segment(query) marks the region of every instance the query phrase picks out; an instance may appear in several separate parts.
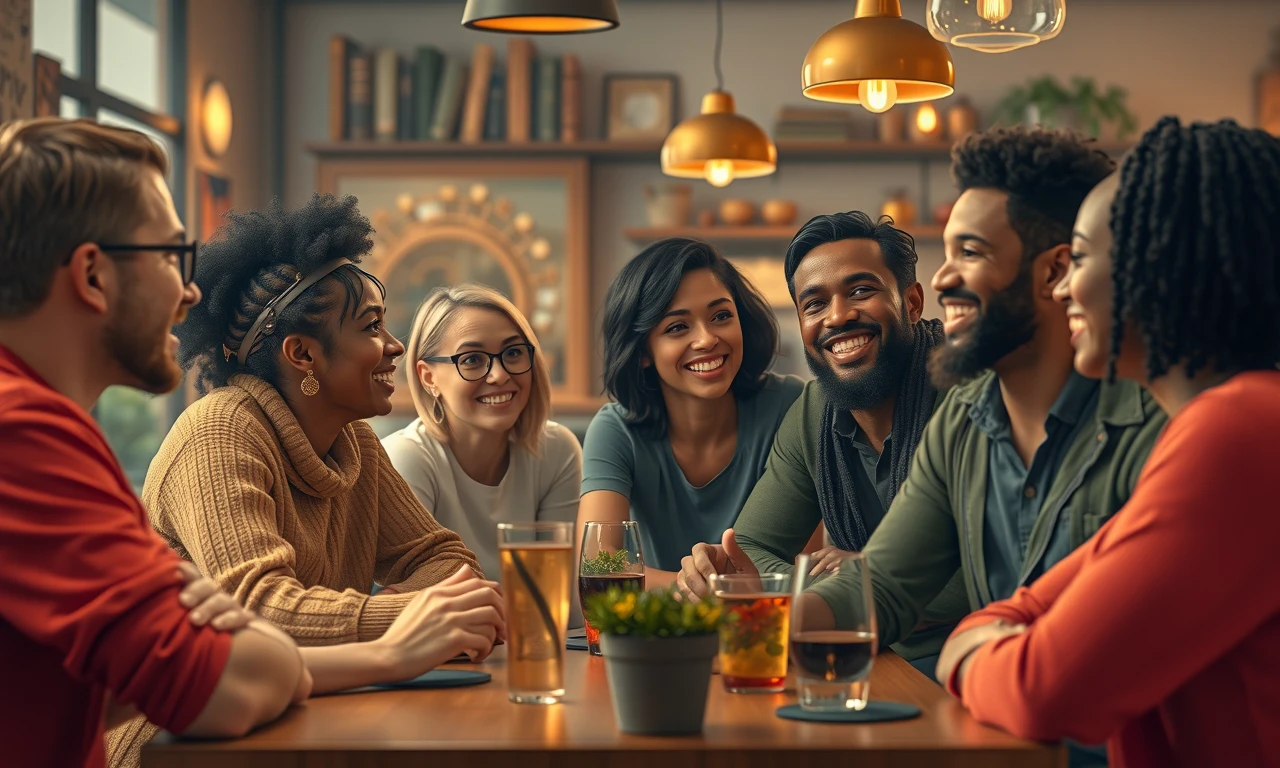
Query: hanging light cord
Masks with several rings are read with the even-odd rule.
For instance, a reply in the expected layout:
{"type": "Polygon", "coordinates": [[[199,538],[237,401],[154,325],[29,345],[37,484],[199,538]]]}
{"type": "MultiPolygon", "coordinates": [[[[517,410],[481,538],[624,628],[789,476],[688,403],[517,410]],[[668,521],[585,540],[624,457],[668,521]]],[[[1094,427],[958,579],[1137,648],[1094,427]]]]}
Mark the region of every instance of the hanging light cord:
{"type": "Polygon", "coordinates": [[[717,81],[717,91],[723,91],[723,75],[721,67],[721,53],[723,32],[722,21],[722,0],[716,0],[716,33],[714,55],[714,64],[717,81]]]}

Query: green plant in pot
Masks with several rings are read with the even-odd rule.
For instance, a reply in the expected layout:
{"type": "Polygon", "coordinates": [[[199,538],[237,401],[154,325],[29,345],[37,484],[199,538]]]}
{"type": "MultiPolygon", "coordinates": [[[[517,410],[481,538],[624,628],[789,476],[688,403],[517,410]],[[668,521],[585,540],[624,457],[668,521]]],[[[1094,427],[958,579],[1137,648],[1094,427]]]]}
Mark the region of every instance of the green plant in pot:
{"type": "Polygon", "coordinates": [[[702,731],[713,660],[719,648],[718,630],[722,611],[719,601],[713,598],[694,600],[678,597],[674,588],[642,592],[612,588],[587,598],[584,608],[588,620],[599,632],[611,696],[620,731],[646,735],[672,735],[696,733],[702,731]]]}
{"type": "Polygon", "coordinates": [[[995,120],[1015,124],[1024,124],[1031,128],[1038,125],[1048,128],[1070,128],[1080,130],[1094,138],[1099,137],[1104,124],[1115,124],[1117,139],[1124,139],[1137,129],[1136,119],[1127,107],[1127,90],[1113,84],[1102,91],[1092,78],[1073,77],[1070,87],[1065,87],[1053,76],[1042,76],[1012,89],[997,105],[994,111],[995,120]]]}

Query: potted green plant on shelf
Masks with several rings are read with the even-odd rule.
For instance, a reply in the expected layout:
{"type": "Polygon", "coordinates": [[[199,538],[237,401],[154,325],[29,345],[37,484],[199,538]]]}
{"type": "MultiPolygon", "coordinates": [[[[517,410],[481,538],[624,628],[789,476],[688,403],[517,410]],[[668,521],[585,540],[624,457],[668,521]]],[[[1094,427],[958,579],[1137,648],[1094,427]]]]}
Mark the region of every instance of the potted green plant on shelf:
{"type": "Polygon", "coordinates": [[[672,735],[696,733],[702,731],[712,667],[719,643],[718,631],[722,609],[715,598],[694,600],[678,597],[674,588],[651,591],[628,591],[615,587],[588,597],[584,608],[587,619],[599,634],[613,704],[620,731],[646,735],[672,735]]]}
{"type": "Polygon", "coordinates": [[[1006,121],[1011,124],[1024,124],[1031,128],[1038,125],[1048,128],[1069,128],[1079,130],[1094,138],[1099,138],[1104,123],[1116,125],[1116,139],[1124,139],[1138,128],[1136,119],[1127,107],[1127,90],[1113,84],[1102,91],[1092,78],[1073,77],[1069,88],[1062,86],[1056,78],[1046,75],[1014,88],[997,104],[994,113],[997,121],[1006,121]]]}

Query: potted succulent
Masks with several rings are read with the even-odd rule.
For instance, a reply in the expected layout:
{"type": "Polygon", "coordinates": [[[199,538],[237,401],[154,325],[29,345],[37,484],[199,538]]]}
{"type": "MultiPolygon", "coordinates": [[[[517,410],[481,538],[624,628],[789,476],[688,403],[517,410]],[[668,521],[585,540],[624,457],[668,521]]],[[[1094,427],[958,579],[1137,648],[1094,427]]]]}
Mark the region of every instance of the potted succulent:
{"type": "Polygon", "coordinates": [[[599,633],[612,700],[620,731],[648,735],[694,734],[702,730],[713,660],[718,650],[722,606],[713,598],[695,600],[679,597],[674,588],[642,592],[614,588],[588,597],[584,609],[588,620],[599,633]]]}
{"type": "Polygon", "coordinates": [[[1032,127],[1038,125],[1050,128],[1070,128],[1084,131],[1089,137],[1098,138],[1104,123],[1116,125],[1116,139],[1123,139],[1137,129],[1136,119],[1127,109],[1127,90],[1113,85],[1102,91],[1092,78],[1074,77],[1069,88],[1060,84],[1056,78],[1046,75],[1014,88],[1000,101],[995,110],[996,119],[1032,127]]]}

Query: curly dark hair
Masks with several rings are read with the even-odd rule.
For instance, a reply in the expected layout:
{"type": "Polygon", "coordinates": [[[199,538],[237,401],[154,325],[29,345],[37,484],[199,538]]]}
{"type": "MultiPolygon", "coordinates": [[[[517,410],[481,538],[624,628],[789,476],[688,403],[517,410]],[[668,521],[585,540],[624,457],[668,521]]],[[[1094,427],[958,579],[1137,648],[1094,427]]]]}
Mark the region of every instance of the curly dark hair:
{"type": "Polygon", "coordinates": [[[918,258],[913,237],[905,231],[895,228],[892,217],[882,216],[874,221],[863,211],[854,211],[815,216],[800,229],[791,242],[785,255],[784,274],[793,301],[795,297],[794,275],[801,261],[814,248],[829,243],[849,239],[870,239],[878,243],[887,266],[897,282],[899,293],[903,293],[917,282],[916,269],[918,258]]]}
{"type": "Polygon", "coordinates": [[[1181,363],[1190,376],[1210,363],[1218,370],[1275,369],[1280,356],[1280,140],[1261,130],[1244,128],[1231,120],[1182,126],[1176,117],[1166,116],[1144,134],[1122,166],[1119,185],[1111,208],[1113,301],[1112,376],[1126,320],[1135,320],[1145,344],[1148,376],[1153,380],[1181,363]]]}
{"type": "Polygon", "coordinates": [[[270,335],[264,333],[242,367],[236,359],[240,344],[263,309],[309,271],[335,258],[346,257],[357,264],[372,247],[372,224],[358,211],[356,198],[317,194],[303,207],[289,211],[276,199],[266,211],[230,212],[210,243],[201,248],[195,278],[205,296],[174,331],[180,340],[179,363],[187,372],[197,371],[196,386],[201,394],[225,385],[237,372],[254,375],[280,388],[278,357],[284,337],[296,333],[318,339],[327,351],[332,340],[333,316],[340,303],[342,319],[352,315],[362,302],[366,276],[386,295],[381,283],[354,265],[341,267],[305,291],[280,314],[270,335]]]}
{"type": "Polygon", "coordinates": [[[1087,194],[1102,180],[1114,171],[1115,162],[1074,132],[1015,127],[991,129],[971,134],[955,144],[951,152],[951,173],[960,193],[975,188],[992,188],[1008,193],[1007,215],[1011,226],[1023,243],[1025,257],[1029,258],[1057,245],[1069,243],[1077,212],[1087,194]]]}
{"type": "Polygon", "coordinates": [[[625,409],[625,420],[647,433],[662,437],[666,432],[668,418],[655,370],[640,363],[648,348],[648,334],[661,321],[685,274],[698,269],[708,269],[728,289],[738,312],[743,341],[743,360],[730,388],[737,398],[751,397],[762,388],[766,371],[770,368],[778,346],[778,330],[775,315],[758,291],[711,245],[694,239],[673,237],[651,244],[624,266],[607,291],[604,308],[604,390],[625,409]]]}

